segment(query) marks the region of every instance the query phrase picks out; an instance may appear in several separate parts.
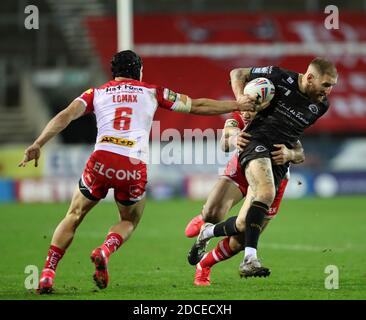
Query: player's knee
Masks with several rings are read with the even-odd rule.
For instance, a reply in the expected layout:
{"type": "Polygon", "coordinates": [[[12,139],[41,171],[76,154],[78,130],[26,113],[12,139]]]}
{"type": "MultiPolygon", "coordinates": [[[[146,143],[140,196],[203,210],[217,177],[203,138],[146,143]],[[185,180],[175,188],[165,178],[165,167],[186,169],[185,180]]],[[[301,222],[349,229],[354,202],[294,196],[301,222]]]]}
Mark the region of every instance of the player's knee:
{"type": "Polygon", "coordinates": [[[275,189],[273,188],[264,188],[263,190],[258,192],[255,198],[255,201],[258,201],[263,203],[270,207],[274,200],[275,196],[275,189]]]}

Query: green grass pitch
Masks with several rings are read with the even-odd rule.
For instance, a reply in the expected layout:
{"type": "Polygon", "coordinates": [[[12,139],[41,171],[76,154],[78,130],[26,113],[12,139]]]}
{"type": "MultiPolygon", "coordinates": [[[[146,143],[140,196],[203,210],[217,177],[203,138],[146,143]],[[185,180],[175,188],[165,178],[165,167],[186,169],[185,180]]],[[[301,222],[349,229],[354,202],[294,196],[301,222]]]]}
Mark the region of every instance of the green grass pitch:
{"type": "MultiPolygon", "coordinates": [[[[366,299],[366,220],[365,197],[341,197],[328,199],[285,200],[276,219],[272,221],[260,240],[259,251],[263,264],[271,268],[272,274],[267,278],[239,279],[238,266],[242,258],[242,254],[215,266],[211,274],[212,285],[208,287],[193,287],[194,268],[187,263],[186,255],[193,241],[184,237],[184,229],[187,222],[200,211],[203,202],[180,199],[168,201],[148,201],[140,224],[133,235],[109,261],[110,285],[106,290],[96,289],[92,280],[93,268],[89,255],[93,248],[101,244],[110,225],[117,221],[117,210],[113,203],[101,203],[91,211],[79,228],[73,243],[59,265],[55,283],[56,293],[50,296],[36,295],[25,289],[24,282],[27,276],[24,269],[28,265],[37,265],[41,270],[53,231],[67,209],[68,204],[0,204],[0,238],[2,257],[0,265],[0,299],[128,299],[132,300],[147,299],[232,299],[237,300],[260,299],[366,299]],[[325,288],[326,273],[325,268],[329,265],[336,265],[339,271],[339,289],[329,290],[325,288]]],[[[217,241],[211,241],[211,249],[217,241]]],[[[237,211],[237,207],[232,210],[232,215],[237,211]]]]}

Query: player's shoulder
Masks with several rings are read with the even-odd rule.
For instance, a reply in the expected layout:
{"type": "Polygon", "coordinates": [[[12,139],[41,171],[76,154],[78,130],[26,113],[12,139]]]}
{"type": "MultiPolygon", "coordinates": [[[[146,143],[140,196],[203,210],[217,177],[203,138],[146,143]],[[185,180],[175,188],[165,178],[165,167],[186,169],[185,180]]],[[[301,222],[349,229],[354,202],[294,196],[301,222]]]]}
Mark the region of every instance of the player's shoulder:
{"type": "Polygon", "coordinates": [[[91,97],[94,93],[95,88],[93,87],[91,87],[87,89],[81,93],[81,96],[86,96],[91,95],[91,97]]]}
{"type": "Polygon", "coordinates": [[[299,73],[279,66],[271,66],[268,72],[268,73],[272,75],[272,77],[276,77],[284,80],[290,84],[291,84],[295,83],[298,77],[299,73]]]}
{"type": "Polygon", "coordinates": [[[275,82],[280,81],[284,81],[281,79],[289,79],[290,85],[291,83],[291,79],[296,79],[296,73],[281,67],[280,66],[270,65],[271,66],[261,67],[252,67],[251,70],[251,76],[252,78],[261,77],[265,77],[270,79],[275,82]]]}
{"type": "Polygon", "coordinates": [[[271,78],[275,85],[284,85],[289,87],[293,87],[294,89],[298,88],[298,81],[299,73],[282,67],[276,66],[277,67],[273,67],[273,73],[271,78]]]}
{"type": "Polygon", "coordinates": [[[287,82],[289,82],[291,84],[296,81],[294,80],[297,79],[299,75],[299,73],[291,70],[285,69],[287,68],[277,67],[277,73],[286,78],[287,82]]]}

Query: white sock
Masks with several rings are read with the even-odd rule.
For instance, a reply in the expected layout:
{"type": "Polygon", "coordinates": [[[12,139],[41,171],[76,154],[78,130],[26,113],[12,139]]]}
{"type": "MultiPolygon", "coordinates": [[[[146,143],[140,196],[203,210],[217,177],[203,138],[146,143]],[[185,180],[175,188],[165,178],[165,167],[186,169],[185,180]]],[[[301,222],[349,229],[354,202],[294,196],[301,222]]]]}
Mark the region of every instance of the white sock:
{"type": "Polygon", "coordinates": [[[249,257],[253,257],[257,259],[257,249],[250,247],[245,247],[244,259],[248,257],[249,259],[249,257]]]}
{"type": "Polygon", "coordinates": [[[203,230],[202,234],[202,238],[203,240],[210,239],[214,237],[214,229],[215,225],[211,225],[207,227],[203,230]]]}

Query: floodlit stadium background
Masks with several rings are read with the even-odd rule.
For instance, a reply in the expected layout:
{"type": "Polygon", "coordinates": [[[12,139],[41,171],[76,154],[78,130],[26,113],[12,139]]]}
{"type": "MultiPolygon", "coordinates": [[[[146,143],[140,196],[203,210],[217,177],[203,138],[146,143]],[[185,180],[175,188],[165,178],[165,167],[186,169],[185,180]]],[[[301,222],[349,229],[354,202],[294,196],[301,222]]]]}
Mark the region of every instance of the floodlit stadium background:
{"type": "MultiPolygon", "coordinates": [[[[313,56],[326,56],[336,62],[340,76],[331,96],[331,107],[327,115],[308,131],[302,140],[306,154],[305,164],[292,166],[292,180],[285,196],[295,198],[314,196],[327,197],[366,193],[366,0],[331,1],[340,10],[339,30],[327,30],[324,26],[326,1],[214,0],[135,0],[133,6],[134,48],[144,59],[144,81],[162,85],[197,98],[233,99],[228,80],[230,70],[235,67],[278,65],[302,73],[313,56]]],[[[116,3],[112,1],[90,0],[73,0],[13,1],[5,0],[1,2],[0,25],[0,202],[62,202],[69,199],[93,146],[96,130],[93,116],[87,116],[74,122],[44,149],[39,167],[17,168],[25,147],[35,139],[48,120],[86,89],[102,84],[109,79],[109,59],[117,49],[116,3]],[[31,4],[39,8],[39,30],[26,30],[24,8],[31,4]]],[[[154,133],[152,137],[148,196],[157,199],[180,197],[204,199],[229,158],[219,151],[216,143],[225,120],[224,116],[206,117],[187,115],[158,110],[155,119],[154,133]],[[193,144],[189,131],[183,130],[199,128],[209,137],[196,136],[193,144]]]]}

